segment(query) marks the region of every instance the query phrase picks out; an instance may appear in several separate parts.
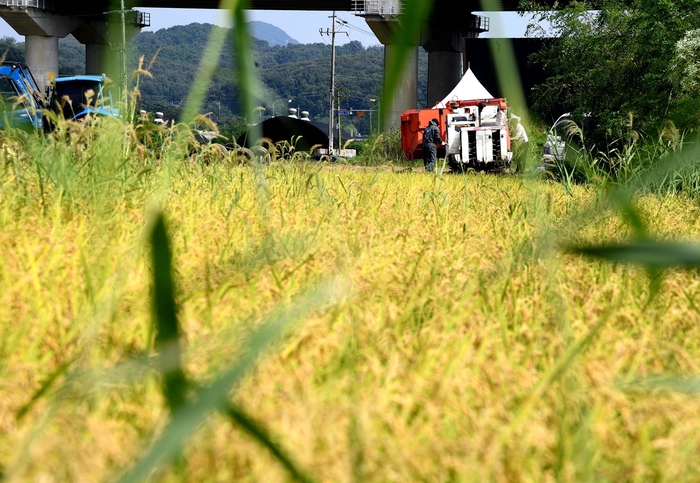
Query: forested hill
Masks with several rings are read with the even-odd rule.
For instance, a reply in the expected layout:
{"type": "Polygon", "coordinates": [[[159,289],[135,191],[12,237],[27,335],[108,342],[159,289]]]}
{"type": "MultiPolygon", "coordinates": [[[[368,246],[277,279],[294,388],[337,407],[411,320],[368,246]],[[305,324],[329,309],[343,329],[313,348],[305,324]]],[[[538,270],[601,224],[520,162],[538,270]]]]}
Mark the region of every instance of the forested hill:
{"type": "MultiPolygon", "coordinates": [[[[268,42],[254,39],[253,44],[257,75],[261,81],[262,99],[259,117],[284,114],[290,106],[309,111],[313,120],[323,122],[328,120],[331,58],[331,46],[323,43],[275,45],[271,46],[268,42]]],[[[154,79],[143,79],[141,89],[143,106],[148,110],[160,110],[166,112],[166,117],[175,117],[179,106],[185,102],[204,52],[212,29],[221,28],[206,24],[193,24],[186,26],[178,26],[152,33],[142,33],[130,42],[132,57],[130,64],[134,69],[138,57],[143,55],[147,65],[156,56],[150,71],[154,79]]],[[[336,86],[343,109],[376,109],[377,105],[369,100],[379,98],[383,74],[383,47],[379,46],[364,48],[360,42],[354,41],[336,48],[336,86]]],[[[227,42],[218,64],[213,81],[207,93],[204,111],[215,113],[213,117],[223,119],[240,113],[240,105],[233,72],[234,56],[231,48],[232,42],[227,42]]],[[[343,119],[346,124],[354,124],[361,133],[369,132],[369,116],[343,119]]],[[[425,92],[425,74],[418,91],[425,92]]]]}
{"type": "Polygon", "coordinates": [[[266,22],[253,21],[248,22],[249,30],[252,36],[258,39],[267,41],[271,45],[278,45],[299,44],[299,42],[291,37],[283,30],[266,22]]]}
{"type": "MultiPolygon", "coordinates": [[[[253,39],[254,58],[263,96],[259,117],[285,113],[290,106],[309,111],[312,120],[323,122],[328,120],[330,78],[331,46],[325,43],[299,44],[277,28],[260,22],[250,24],[251,32],[262,36],[274,33],[278,44],[273,46],[269,41],[253,39]]],[[[142,107],[151,112],[158,110],[165,112],[167,118],[178,118],[180,108],[187,98],[213,29],[222,28],[206,24],[195,23],[151,32],[143,32],[129,42],[129,70],[136,70],[139,57],[144,56],[146,66],[153,62],[149,70],[154,78],[142,77],[140,86],[142,107]]],[[[379,46],[365,48],[357,40],[336,48],[336,89],[343,109],[377,109],[378,105],[369,100],[379,98],[383,73],[383,48],[379,46]]],[[[227,41],[205,99],[204,112],[212,112],[214,118],[223,121],[241,113],[233,70],[232,41],[227,41]]],[[[72,36],[60,41],[59,69],[61,75],[84,73],[84,48],[72,36]]],[[[23,61],[25,45],[10,38],[0,39],[0,50],[7,53],[7,60],[23,61]]],[[[418,92],[425,96],[427,79],[427,53],[421,52],[418,92]]],[[[343,118],[345,125],[354,124],[361,133],[369,132],[369,115],[343,118]]]]}

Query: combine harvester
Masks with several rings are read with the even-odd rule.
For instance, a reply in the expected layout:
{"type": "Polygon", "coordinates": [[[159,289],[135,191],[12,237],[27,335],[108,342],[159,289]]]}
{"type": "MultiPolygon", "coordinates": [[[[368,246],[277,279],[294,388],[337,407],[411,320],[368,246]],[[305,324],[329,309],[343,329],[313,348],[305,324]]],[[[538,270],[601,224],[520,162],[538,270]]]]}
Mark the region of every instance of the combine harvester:
{"type": "Polygon", "coordinates": [[[440,102],[430,109],[419,109],[406,111],[401,116],[401,130],[402,148],[408,160],[422,159],[423,131],[432,119],[437,119],[441,135],[446,142],[445,146],[438,147],[438,157],[445,157],[452,171],[461,172],[469,169],[494,171],[509,167],[513,157],[510,144],[510,134],[507,122],[507,105],[505,99],[493,97],[476,78],[469,68],[456,87],[440,102]]]}

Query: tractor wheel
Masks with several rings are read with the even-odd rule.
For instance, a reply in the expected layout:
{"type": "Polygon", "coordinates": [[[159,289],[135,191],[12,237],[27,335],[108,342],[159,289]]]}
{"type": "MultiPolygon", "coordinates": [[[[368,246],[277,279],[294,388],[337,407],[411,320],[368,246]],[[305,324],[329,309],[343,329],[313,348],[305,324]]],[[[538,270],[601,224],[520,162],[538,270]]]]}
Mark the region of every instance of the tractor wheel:
{"type": "Polygon", "coordinates": [[[467,169],[463,163],[458,162],[454,161],[451,161],[447,164],[450,168],[452,173],[460,173],[458,174],[464,173],[468,170],[467,169]]]}
{"type": "Polygon", "coordinates": [[[225,146],[217,143],[212,143],[204,147],[201,154],[203,161],[208,164],[215,162],[219,162],[225,159],[228,151],[225,146]]]}
{"type": "Polygon", "coordinates": [[[249,149],[244,147],[239,147],[231,150],[232,155],[230,159],[232,162],[240,164],[248,164],[253,161],[254,156],[253,152],[249,149]]]}

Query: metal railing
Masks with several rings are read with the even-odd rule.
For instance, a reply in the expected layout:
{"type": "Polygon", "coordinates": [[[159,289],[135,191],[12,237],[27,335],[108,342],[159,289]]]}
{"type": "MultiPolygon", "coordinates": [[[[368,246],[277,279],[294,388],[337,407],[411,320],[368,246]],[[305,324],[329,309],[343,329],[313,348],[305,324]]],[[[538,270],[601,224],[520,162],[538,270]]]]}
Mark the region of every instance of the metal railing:
{"type": "Polygon", "coordinates": [[[353,12],[355,15],[362,16],[373,15],[385,17],[392,17],[397,16],[401,13],[402,5],[402,0],[353,0],[353,12]]]}
{"type": "MultiPolygon", "coordinates": [[[[6,7],[14,9],[19,9],[23,10],[29,8],[33,8],[48,11],[55,11],[55,4],[54,0],[0,0],[0,7],[6,7]]],[[[150,13],[133,10],[129,10],[127,13],[127,17],[131,23],[142,28],[150,26],[150,13]]],[[[101,16],[105,14],[97,14],[101,16]]]]}
{"type": "Polygon", "coordinates": [[[139,27],[143,28],[146,27],[150,27],[150,13],[134,10],[134,24],[139,27]]]}
{"type": "MultiPolygon", "coordinates": [[[[352,5],[352,12],[358,16],[379,16],[387,18],[397,17],[401,13],[403,0],[353,0],[352,5]]],[[[469,29],[481,32],[488,32],[490,28],[490,18],[471,14],[467,17],[466,22],[469,29]]]]}
{"type": "Polygon", "coordinates": [[[483,32],[488,32],[490,28],[490,17],[485,17],[476,15],[472,15],[468,26],[472,29],[483,32]]]}
{"type": "Polygon", "coordinates": [[[4,6],[4,7],[24,9],[29,8],[34,8],[43,10],[47,10],[54,11],[54,0],[0,0],[0,7],[4,6]]]}

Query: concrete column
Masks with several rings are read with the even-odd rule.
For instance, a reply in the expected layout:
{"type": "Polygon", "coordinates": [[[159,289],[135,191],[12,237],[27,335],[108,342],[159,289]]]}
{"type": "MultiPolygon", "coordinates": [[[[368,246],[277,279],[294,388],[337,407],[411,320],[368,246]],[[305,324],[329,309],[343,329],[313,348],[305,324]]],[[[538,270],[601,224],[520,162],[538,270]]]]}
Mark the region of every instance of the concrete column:
{"type": "Polygon", "coordinates": [[[78,18],[66,17],[39,9],[31,8],[10,8],[0,10],[0,16],[19,34],[25,36],[25,60],[37,82],[38,86],[43,93],[48,83],[49,72],[58,75],[58,39],[67,36],[79,23],[78,18]]]}
{"type": "Polygon", "coordinates": [[[462,52],[433,51],[428,53],[428,70],[427,107],[431,107],[442,100],[461,80],[463,70],[462,63],[462,52]]]}
{"type": "MultiPolygon", "coordinates": [[[[407,110],[417,108],[417,89],[418,67],[418,47],[410,49],[403,73],[400,77],[400,81],[395,91],[390,98],[387,92],[384,97],[385,101],[390,100],[391,104],[387,112],[387,116],[384,120],[384,131],[388,130],[393,126],[400,126],[400,115],[407,110]]],[[[386,60],[390,54],[391,50],[396,47],[393,45],[385,45],[385,66],[386,60]]]]}
{"type": "MultiPolygon", "coordinates": [[[[121,53],[117,48],[111,49],[110,45],[119,46],[122,41],[121,34],[120,15],[107,15],[96,19],[84,19],[72,33],[75,38],[86,46],[86,74],[93,74],[100,75],[104,73],[119,85],[121,66],[121,53]]],[[[126,31],[126,42],[141,32],[141,25],[133,23],[135,17],[131,14],[127,20],[126,31]]]]}
{"type": "Polygon", "coordinates": [[[100,75],[104,73],[114,79],[118,74],[119,68],[114,58],[119,56],[108,45],[102,44],[85,44],[86,60],[86,74],[91,75],[100,75]]]}
{"type": "Polygon", "coordinates": [[[42,93],[44,93],[46,86],[50,85],[49,78],[50,73],[57,77],[59,68],[58,55],[58,37],[47,37],[43,36],[27,35],[25,38],[25,61],[32,73],[42,93]]]}

